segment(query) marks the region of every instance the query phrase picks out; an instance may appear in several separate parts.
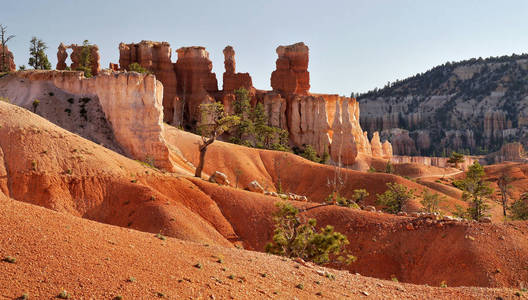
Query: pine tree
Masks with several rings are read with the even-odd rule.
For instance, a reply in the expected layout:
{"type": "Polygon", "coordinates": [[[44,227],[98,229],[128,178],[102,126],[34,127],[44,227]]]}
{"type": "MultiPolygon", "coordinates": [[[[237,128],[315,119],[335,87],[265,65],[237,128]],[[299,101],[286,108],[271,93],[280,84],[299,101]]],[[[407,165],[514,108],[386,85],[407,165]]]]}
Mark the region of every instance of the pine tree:
{"type": "Polygon", "coordinates": [[[30,52],[30,56],[28,64],[37,70],[51,70],[51,64],[49,61],[47,56],[44,51],[48,48],[46,43],[36,37],[32,37],[29,50],[30,52]]]}

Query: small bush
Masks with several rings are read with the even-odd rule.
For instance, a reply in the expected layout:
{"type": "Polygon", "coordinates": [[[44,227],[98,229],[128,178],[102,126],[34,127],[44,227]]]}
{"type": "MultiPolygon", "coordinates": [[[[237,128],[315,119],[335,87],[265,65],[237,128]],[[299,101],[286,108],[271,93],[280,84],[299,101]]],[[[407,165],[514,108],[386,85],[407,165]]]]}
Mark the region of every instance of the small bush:
{"type": "Polygon", "coordinates": [[[395,170],[393,164],[389,161],[388,161],[385,168],[385,173],[392,174],[396,171],[395,170]]]}
{"type": "Polygon", "coordinates": [[[58,295],[57,297],[60,299],[70,299],[70,296],[66,290],[62,290],[58,295]]]}
{"type": "Polygon", "coordinates": [[[203,267],[201,263],[197,263],[193,266],[198,269],[202,269],[202,267],[203,267]]]}
{"type": "Polygon", "coordinates": [[[403,210],[402,209],[410,200],[414,199],[415,195],[414,194],[415,190],[410,189],[405,186],[401,184],[395,183],[386,183],[388,189],[382,194],[377,194],[377,200],[378,204],[384,206],[384,211],[395,214],[403,210]]]}
{"type": "Polygon", "coordinates": [[[317,264],[324,264],[330,262],[330,256],[336,256],[339,262],[348,264],[355,260],[355,257],[347,254],[345,247],[349,242],[346,236],[338,232],[335,232],[333,227],[329,225],[317,232],[315,219],[310,219],[303,222],[298,215],[300,211],[289,203],[277,202],[278,211],[274,213],[275,229],[272,242],[266,244],[266,252],[292,258],[299,257],[306,261],[311,261],[317,264]],[[345,254],[345,256],[340,255],[345,254]]]}
{"type": "Polygon", "coordinates": [[[158,233],[154,236],[157,238],[164,241],[166,240],[166,237],[160,233],[158,233]]]}
{"type": "Polygon", "coordinates": [[[301,154],[302,157],[311,161],[319,163],[320,161],[321,163],[321,159],[317,154],[317,153],[314,148],[310,145],[306,145],[303,152],[301,154]]]}
{"type": "Polygon", "coordinates": [[[15,262],[16,264],[16,259],[15,257],[7,256],[2,260],[5,262],[14,264],[15,262]]]}
{"type": "Polygon", "coordinates": [[[131,278],[130,276],[127,280],[127,282],[132,282],[130,283],[136,282],[136,278],[131,276],[131,278]]]}
{"type": "Polygon", "coordinates": [[[440,204],[446,200],[445,196],[441,196],[437,193],[433,193],[428,189],[426,189],[422,194],[422,199],[420,202],[423,206],[424,207],[424,211],[430,213],[438,212],[440,204]]]}
{"type": "Polygon", "coordinates": [[[151,72],[145,68],[140,65],[139,63],[135,62],[133,63],[131,63],[128,67],[128,71],[132,72],[136,72],[142,74],[150,74],[151,72]]]}
{"type": "Polygon", "coordinates": [[[518,199],[511,204],[510,208],[511,218],[515,220],[528,220],[528,194],[526,193],[525,193],[518,199]]]}
{"type": "Polygon", "coordinates": [[[40,101],[41,100],[35,99],[32,104],[33,110],[34,114],[35,113],[40,103],[40,101]]]}

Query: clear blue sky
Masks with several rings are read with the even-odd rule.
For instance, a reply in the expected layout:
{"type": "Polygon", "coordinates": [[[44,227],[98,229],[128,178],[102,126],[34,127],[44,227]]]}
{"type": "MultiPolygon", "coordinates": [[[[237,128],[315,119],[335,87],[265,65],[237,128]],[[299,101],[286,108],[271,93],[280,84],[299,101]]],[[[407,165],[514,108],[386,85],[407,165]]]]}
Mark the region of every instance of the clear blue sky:
{"type": "Polygon", "coordinates": [[[138,42],[142,40],[167,41],[172,45],[174,62],[176,58],[174,50],[183,46],[202,45],[208,49],[221,88],[222,74],[224,70],[222,49],[229,44],[236,49],[237,72],[249,72],[257,89],[270,89],[270,76],[275,67],[276,47],[302,41],[310,47],[311,92],[348,94],[384,86],[388,81],[405,78],[447,61],[456,61],[473,57],[485,57],[528,52],[528,1],[448,0],[410,0],[278,1],[273,0],[233,1],[177,1],[89,0],[21,1],[1,0],[0,23],[8,26],[9,33],[17,35],[7,46],[14,52],[16,65],[27,64],[29,41],[33,35],[43,39],[49,46],[47,53],[54,67],[56,63],[56,50],[59,43],[81,43],[85,38],[99,46],[102,66],[107,68],[109,62],[118,62],[118,43],[123,42],[138,42]]]}

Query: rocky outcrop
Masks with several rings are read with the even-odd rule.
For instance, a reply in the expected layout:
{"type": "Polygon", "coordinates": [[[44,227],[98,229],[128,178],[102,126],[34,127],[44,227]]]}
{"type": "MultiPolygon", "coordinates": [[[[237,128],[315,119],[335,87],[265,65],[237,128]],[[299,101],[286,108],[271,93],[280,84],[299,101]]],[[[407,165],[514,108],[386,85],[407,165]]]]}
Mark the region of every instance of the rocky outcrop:
{"type": "Polygon", "coordinates": [[[265,192],[264,188],[260,185],[258,181],[254,180],[248,184],[247,189],[248,190],[252,192],[260,193],[264,193],[265,192]]]}
{"type": "Polygon", "coordinates": [[[129,70],[129,65],[133,63],[137,63],[144,68],[152,72],[163,85],[163,100],[164,122],[172,122],[174,118],[175,103],[178,103],[177,90],[177,80],[174,65],[171,60],[171,48],[169,43],[165,42],[156,42],[144,40],[138,43],[132,43],[128,44],[122,43],[119,44],[119,50],[120,54],[119,63],[121,70],[129,70]]]}
{"type": "Polygon", "coordinates": [[[518,142],[512,143],[504,144],[499,151],[490,154],[486,156],[487,162],[492,164],[497,163],[508,161],[517,162],[528,162],[528,158],[526,155],[523,145],[518,142]]]}
{"type": "Polygon", "coordinates": [[[81,64],[82,54],[83,49],[89,48],[90,54],[89,52],[91,73],[93,76],[98,75],[101,69],[100,66],[100,59],[99,50],[97,45],[82,45],[72,44],[66,47],[62,42],[58,48],[57,56],[58,60],[56,67],[57,70],[66,70],[66,60],[68,56],[67,49],[71,49],[72,51],[70,57],[72,61],[70,68],[72,70],[77,70],[81,64]]]}
{"type": "Polygon", "coordinates": [[[212,63],[209,58],[209,54],[204,47],[182,47],[177,50],[178,55],[178,59],[175,65],[178,81],[178,92],[179,100],[175,107],[175,112],[173,122],[174,124],[185,123],[195,126],[200,119],[200,114],[199,109],[200,105],[215,101],[215,96],[218,92],[218,85],[215,73],[212,72],[212,63]]]}
{"type": "Polygon", "coordinates": [[[392,145],[388,140],[384,141],[382,145],[383,155],[384,158],[389,159],[393,156],[393,152],[392,145]]]}
{"type": "MultiPolygon", "coordinates": [[[[429,166],[441,167],[443,168],[453,166],[448,163],[449,158],[445,157],[435,157],[413,156],[403,156],[395,155],[390,158],[390,161],[395,164],[412,163],[429,166]]],[[[479,157],[465,156],[464,158],[464,162],[458,165],[459,169],[463,170],[467,170],[473,163],[477,161],[482,164],[485,164],[485,161],[482,161],[479,157]]]]}
{"type": "Polygon", "coordinates": [[[209,181],[209,182],[216,183],[220,185],[230,185],[230,183],[227,177],[224,173],[217,171],[210,176],[209,181]]]}
{"type": "Polygon", "coordinates": [[[232,46],[226,46],[223,51],[224,55],[224,61],[225,71],[223,75],[223,92],[228,93],[240,88],[244,88],[254,94],[251,76],[247,73],[236,73],[236,69],[235,52],[232,46]]]}
{"type": "Polygon", "coordinates": [[[5,50],[1,44],[0,46],[0,73],[1,72],[7,71],[12,72],[16,70],[16,66],[14,62],[14,58],[13,53],[9,50],[7,46],[5,46],[5,50]],[[5,65],[5,70],[1,69],[4,65],[5,65]]]}
{"type": "Polygon", "coordinates": [[[168,147],[165,141],[164,134],[162,105],[163,85],[152,75],[133,73],[114,73],[107,70],[92,78],[84,78],[81,72],[70,72],[49,71],[39,72],[31,71],[17,73],[18,76],[35,81],[44,81],[53,85],[59,89],[83,98],[97,99],[112,129],[116,140],[127,155],[135,159],[151,163],[160,168],[170,171],[174,170],[168,147]]]}
{"type": "Polygon", "coordinates": [[[293,45],[285,46],[279,46],[276,50],[278,57],[276,61],[276,70],[272,73],[271,80],[271,85],[274,91],[277,91],[284,95],[292,94],[303,95],[307,95],[310,88],[308,67],[309,55],[309,49],[304,43],[300,42],[293,45]]]}
{"type": "Polygon", "coordinates": [[[379,158],[384,157],[384,150],[382,147],[382,145],[380,139],[379,134],[377,131],[373,133],[373,138],[372,136],[371,142],[372,156],[375,157],[379,158]]]}
{"type": "Polygon", "coordinates": [[[56,69],[59,70],[65,70],[67,67],[66,61],[68,57],[67,49],[65,45],[62,43],[60,43],[59,47],[58,45],[57,57],[58,63],[57,61],[56,69]]]}

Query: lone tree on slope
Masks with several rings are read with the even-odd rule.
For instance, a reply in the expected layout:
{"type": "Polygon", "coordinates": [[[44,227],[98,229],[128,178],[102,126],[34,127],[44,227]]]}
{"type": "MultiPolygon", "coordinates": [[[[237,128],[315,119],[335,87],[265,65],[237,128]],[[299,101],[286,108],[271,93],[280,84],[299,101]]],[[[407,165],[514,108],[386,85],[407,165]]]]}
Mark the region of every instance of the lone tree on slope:
{"type": "Polygon", "coordinates": [[[447,162],[451,164],[454,164],[455,168],[459,168],[458,167],[459,164],[464,162],[465,161],[464,156],[463,154],[453,151],[451,154],[451,155],[447,162]]]}
{"type": "Polygon", "coordinates": [[[502,205],[503,209],[503,216],[506,217],[507,215],[508,202],[508,198],[510,195],[512,186],[509,184],[514,180],[503,172],[499,178],[498,177],[497,184],[499,189],[500,195],[499,203],[502,205]]]}
{"type": "Polygon", "coordinates": [[[195,172],[195,176],[200,178],[203,169],[206,151],[208,146],[212,144],[216,139],[218,137],[226,131],[240,122],[240,119],[236,116],[227,116],[224,110],[224,106],[220,103],[215,102],[210,104],[203,104],[199,107],[202,114],[201,119],[201,124],[198,128],[202,138],[202,142],[199,145],[199,150],[200,154],[199,159],[199,163],[195,172]]]}

